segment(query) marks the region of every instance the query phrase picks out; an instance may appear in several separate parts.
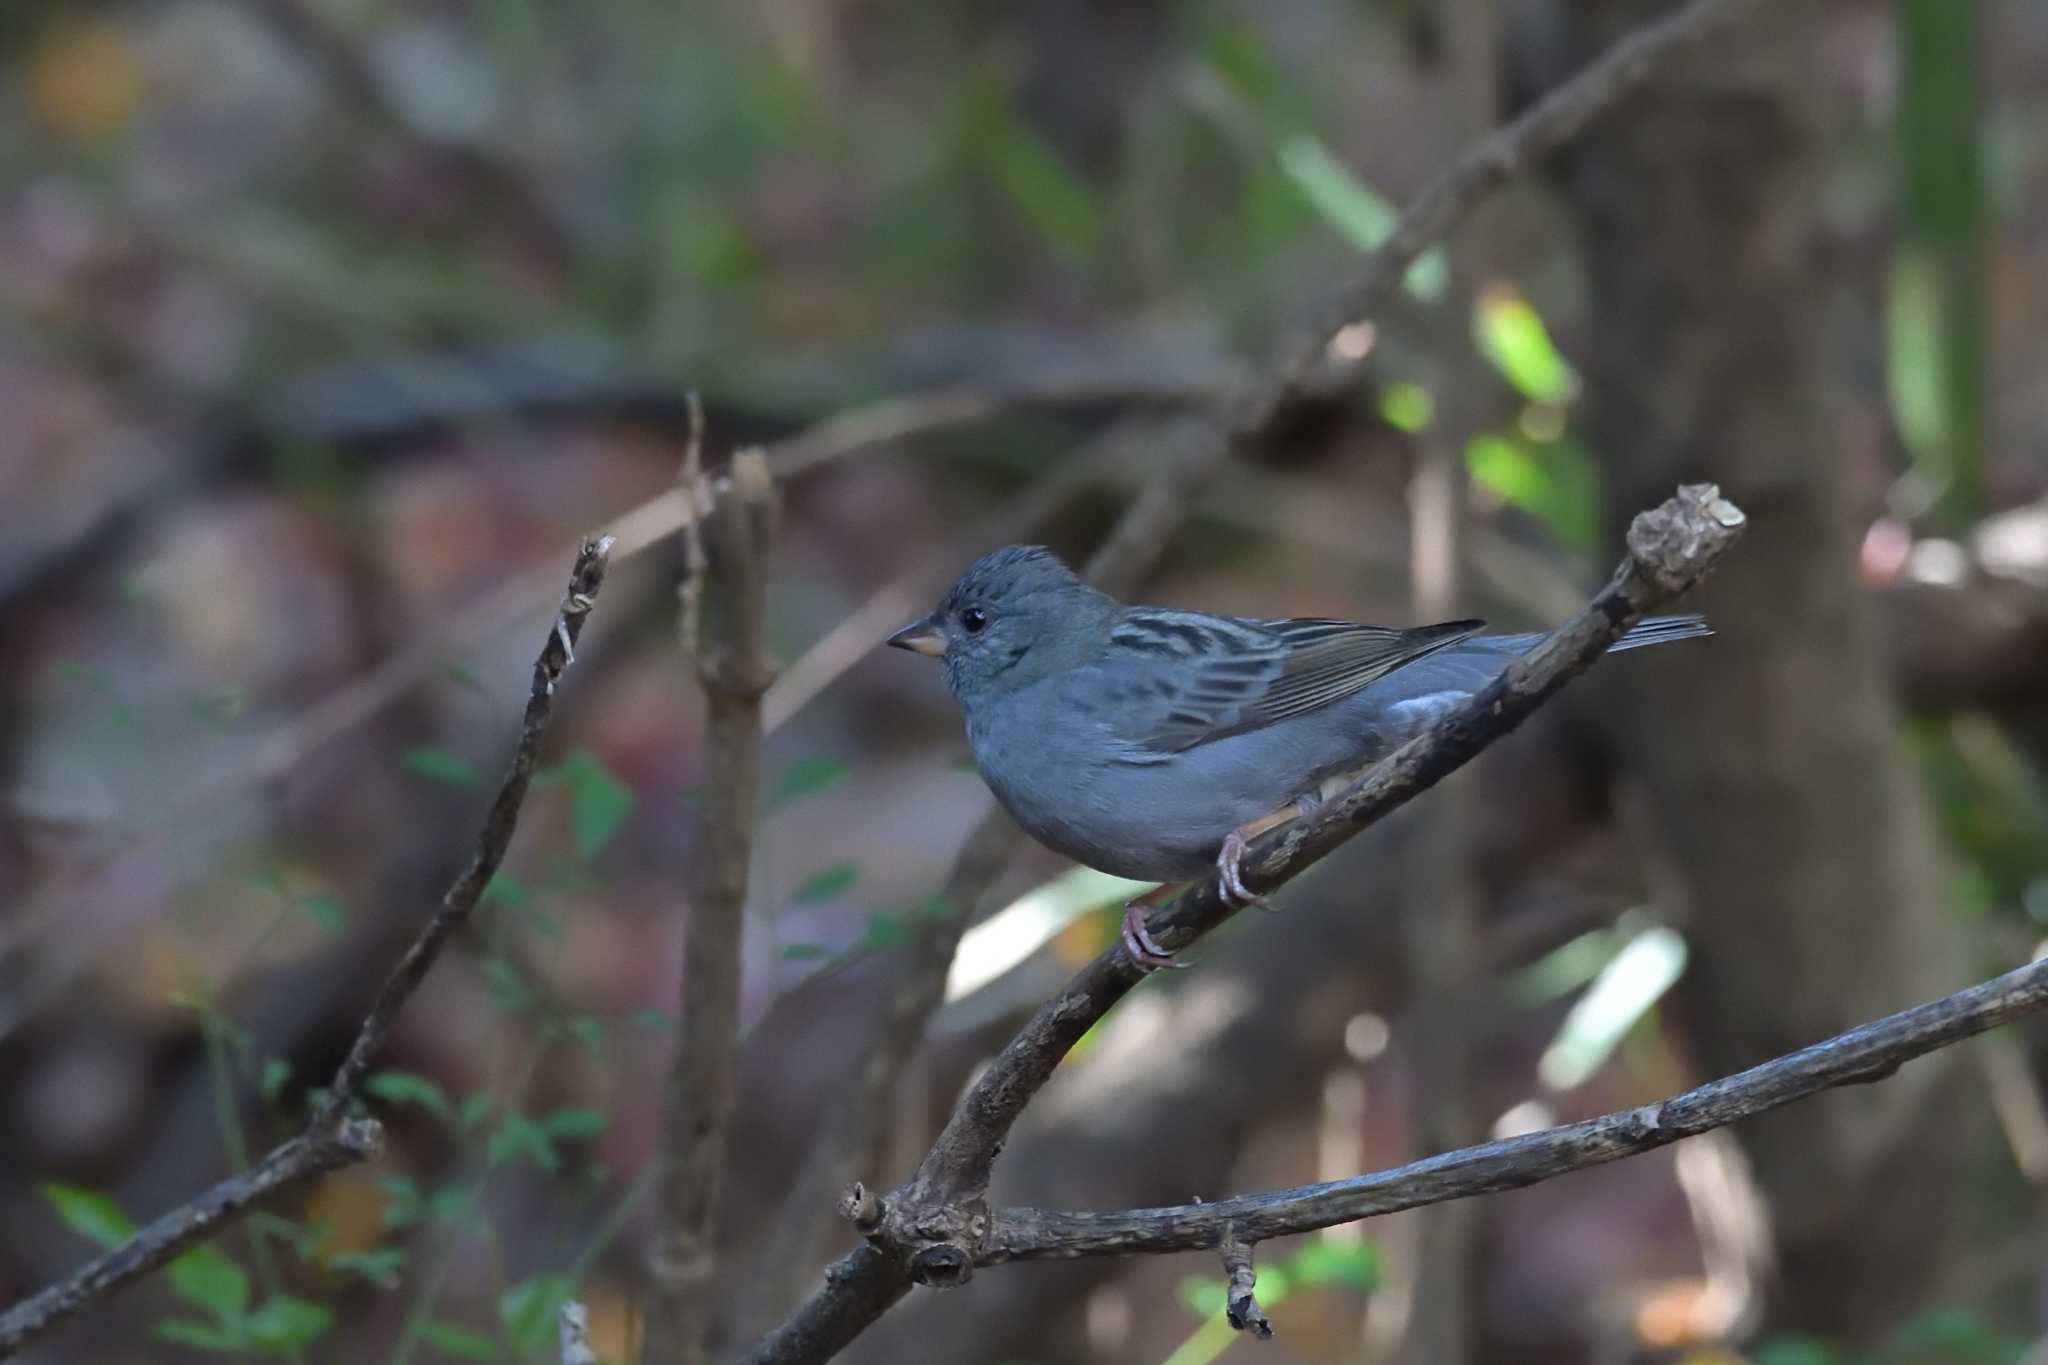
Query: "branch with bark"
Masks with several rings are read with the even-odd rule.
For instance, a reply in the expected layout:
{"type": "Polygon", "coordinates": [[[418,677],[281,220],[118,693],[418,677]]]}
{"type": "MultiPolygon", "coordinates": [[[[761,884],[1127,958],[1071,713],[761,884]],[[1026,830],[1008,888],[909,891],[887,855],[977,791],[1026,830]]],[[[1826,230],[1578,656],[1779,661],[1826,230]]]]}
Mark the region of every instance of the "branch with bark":
{"type": "Polygon", "coordinates": [[[604,581],[613,542],[608,535],[583,542],[560,607],[533,667],[531,687],[511,765],[490,806],[468,862],[379,991],[332,1083],[301,1134],[274,1149],[252,1168],[227,1179],[135,1233],[130,1239],[65,1279],[0,1313],[0,1359],[11,1355],[93,1301],[167,1263],[188,1248],[220,1232],[269,1199],[314,1177],[374,1157],[381,1148],[381,1128],[373,1119],[350,1117],[361,1085],[401,1011],[431,969],[450,937],[466,923],[510,846],[553,708],[557,684],[574,660],[575,645],[604,581]]]}
{"type": "MultiPolygon", "coordinates": [[[[883,1196],[856,1185],[840,1206],[866,1240],[826,1272],[826,1285],[779,1328],[756,1344],[746,1360],[787,1364],[828,1360],[916,1283],[943,1288],[965,1284],[978,1266],[1006,1259],[992,1239],[1002,1224],[986,1202],[994,1161],[1016,1120],[1068,1052],[1144,975],[1120,944],[1104,952],[1035,1013],[969,1088],[909,1183],[883,1196]]],[[[1639,619],[1692,587],[1740,537],[1745,517],[1713,488],[1700,484],[1637,518],[1628,538],[1628,554],[1606,587],[1581,611],[1428,732],[1395,751],[1309,815],[1255,843],[1243,862],[1245,881],[1255,891],[1269,893],[1454,770],[1520,723],[1599,657],[1639,619]]],[[[1196,885],[1152,918],[1151,934],[1172,949],[1183,948],[1236,913],[1211,882],[1196,885]]],[[[1234,1233],[1248,1244],[1262,1236],[1256,1223],[1237,1222],[1234,1233]]],[[[1206,1245],[1220,1246],[1224,1225],[1216,1224],[1206,1245]]]]}
{"type": "MultiPolygon", "coordinates": [[[[681,1002],[681,1035],[665,1093],[656,1243],[651,1260],[653,1295],[647,1359],[691,1365],[707,1358],[713,1304],[717,1199],[722,1188],[727,1131],[734,1098],[744,917],[760,785],[762,699],[773,678],[766,637],[766,582],[778,504],[766,460],[758,450],[736,454],[725,490],[703,522],[701,548],[692,532],[693,578],[683,586],[685,646],[692,652],[706,699],[709,788],[685,939],[681,1002]]],[[[694,439],[685,481],[699,481],[694,439]]]]}

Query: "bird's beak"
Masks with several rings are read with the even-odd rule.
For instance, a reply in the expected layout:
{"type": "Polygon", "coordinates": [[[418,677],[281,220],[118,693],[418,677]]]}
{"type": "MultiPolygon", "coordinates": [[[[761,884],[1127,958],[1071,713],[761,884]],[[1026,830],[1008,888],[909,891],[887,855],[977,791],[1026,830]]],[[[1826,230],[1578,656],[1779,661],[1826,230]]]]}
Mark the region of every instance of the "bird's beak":
{"type": "Polygon", "coordinates": [[[947,647],[945,636],[929,616],[910,623],[888,638],[886,644],[893,647],[909,650],[932,657],[944,656],[947,647]]]}

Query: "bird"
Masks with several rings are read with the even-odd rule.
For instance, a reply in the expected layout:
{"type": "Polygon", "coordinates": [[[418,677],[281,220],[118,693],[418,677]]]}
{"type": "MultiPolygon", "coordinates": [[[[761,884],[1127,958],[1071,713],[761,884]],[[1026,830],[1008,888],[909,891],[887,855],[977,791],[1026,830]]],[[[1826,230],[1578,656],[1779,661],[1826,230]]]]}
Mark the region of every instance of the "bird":
{"type": "MultiPolygon", "coordinates": [[[[1402,629],[1329,618],[1253,618],[1124,603],[1086,583],[1044,546],[1009,546],[985,555],[965,570],[932,611],[891,634],[886,644],[936,658],[962,712],[974,765],[1016,824],[1051,850],[1107,874],[1163,884],[1126,905],[1119,936],[1140,973],[1177,963],[1149,932],[1143,915],[1183,884],[1214,873],[1225,902],[1236,908],[1259,900],[1243,883],[1239,864],[1250,840],[1314,809],[1343,775],[1377,759],[1437,722],[1543,637],[1538,633],[1482,635],[1486,622],[1472,618],[1402,629]]],[[[1676,615],[1644,619],[1609,648],[1623,650],[1711,635],[1703,616],[1676,615]]]]}

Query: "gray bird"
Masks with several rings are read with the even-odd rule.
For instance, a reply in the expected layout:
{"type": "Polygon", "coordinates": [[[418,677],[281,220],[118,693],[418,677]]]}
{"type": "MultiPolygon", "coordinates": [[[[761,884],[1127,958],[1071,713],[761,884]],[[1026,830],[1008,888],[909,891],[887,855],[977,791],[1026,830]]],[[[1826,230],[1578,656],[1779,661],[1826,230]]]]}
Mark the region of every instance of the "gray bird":
{"type": "MultiPolygon", "coordinates": [[[[988,786],[1019,825],[1051,849],[1108,874],[1168,884],[1126,906],[1121,939],[1132,960],[1145,971],[1171,962],[1147,930],[1143,913],[1181,883],[1215,872],[1227,902],[1251,903],[1238,866],[1249,840],[1315,808],[1326,780],[1369,763],[1429,727],[1542,637],[1537,634],[1477,635],[1485,623],[1470,619],[1401,630],[1322,618],[1252,619],[1123,603],[1087,585],[1045,548],[1012,546],[988,554],[966,570],[933,612],[891,635],[888,644],[941,659],[948,688],[962,707],[974,760],[988,786]]],[[[1711,634],[1701,616],[1645,619],[1611,648],[1620,650],[1711,634]]]]}

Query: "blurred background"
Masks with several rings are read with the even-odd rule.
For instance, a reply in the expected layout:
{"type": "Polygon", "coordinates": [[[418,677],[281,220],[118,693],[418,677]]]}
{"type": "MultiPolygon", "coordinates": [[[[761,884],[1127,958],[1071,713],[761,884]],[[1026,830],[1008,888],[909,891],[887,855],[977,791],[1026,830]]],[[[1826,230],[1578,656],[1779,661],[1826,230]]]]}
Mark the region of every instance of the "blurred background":
{"type": "MultiPolygon", "coordinates": [[[[1083,559],[1198,420],[1298,323],[1459,147],[1665,6],[1632,0],[1046,0],[1030,5],[862,0],[10,0],[0,12],[0,1236],[0,1299],[16,1300],[295,1131],[388,967],[468,853],[579,533],[613,526],[675,484],[692,389],[706,402],[710,456],[768,441],[786,496],[770,609],[779,658],[743,983],[748,1032],[725,1210],[728,1344],[773,1324],[847,1242],[816,1155],[866,1057],[909,936],[986,801],[935,668],[875,646],[983,550],[1025,539],[1083,559]]],[[[1329,1178],[1662,1096],[2026,961],[2048,924],[2048,7],[2035,0],[1779,2],[1666,73],[1418,264],[1388,314],[1337,339],[1345,373],[1203,486],[1140,595],[1220,611],[1552,625],[1606,572],[1628,518],[1688,479],[1721,482],[1753,530],[1698,600],[1714,640],[1611,661],[1466,771],[1141,988],[1060,1071],[997,1167],[998,1201],[1115,1208],[1329,1178]]],[[[403,1017],[371,1087],[390,1145],[38,1343],[34,1361],[551,1359],[553,1304],[574,1288],[609,1359],[637,1351],[649,1200],[703,770],[695,674],[676,643],[676,538],[639,536],[618,564],[568,685],[507,874],[403,1017]]],[[[1523,1191],[1260,1248],[1274,1343],[1235,1341],[1212,1257],[1008,1266],[951,1295],[916,1293],[847,1354],[854,1361],[2006,1363],[2048,1359],[2047,1116],[2041,1031],[2015,1028],[1730,1132],[1523,1191]]],[[[972,1069],[1058,981],[1112,938],[1122,890],[1031,848],[983,899],[929,1041],[899,1073],[869,1181],[901,1180],[972,1069]]]]}

